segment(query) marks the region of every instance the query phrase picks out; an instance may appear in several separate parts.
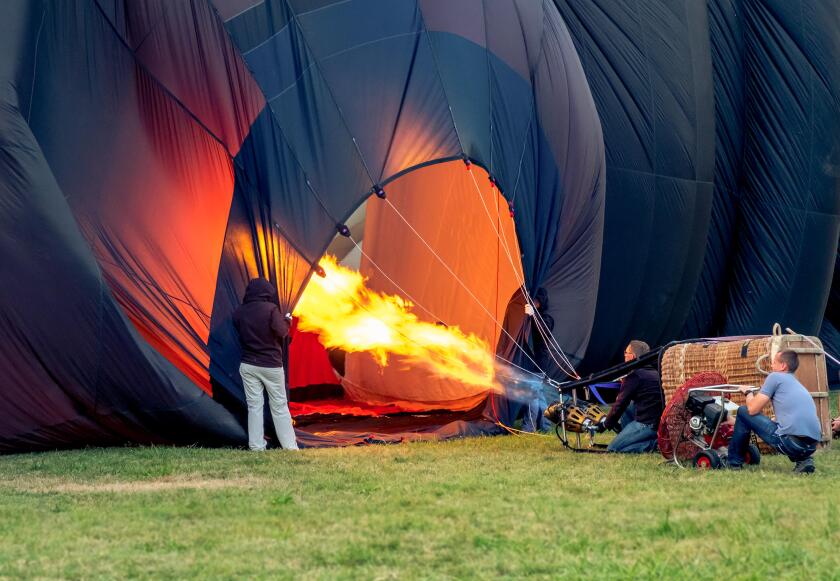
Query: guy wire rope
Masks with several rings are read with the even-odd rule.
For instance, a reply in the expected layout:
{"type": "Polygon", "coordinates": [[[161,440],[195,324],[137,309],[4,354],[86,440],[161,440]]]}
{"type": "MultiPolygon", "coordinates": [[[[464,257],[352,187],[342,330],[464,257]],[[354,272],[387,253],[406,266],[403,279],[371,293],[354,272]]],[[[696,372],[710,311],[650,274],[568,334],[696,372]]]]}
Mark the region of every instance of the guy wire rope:
{"type": "Polygon", "coordinates": [[[489,211],[485,203],[481,192],[475,177],[470,168],[468,168],[477,193],[486,213],[497,236],[501,242],[505,251],[514,273],[528,303],[534,309],[534,317],[538,331],[549,348],[549,354],[554,362],[560,370],[570,377],[576,379],[580,378],[573,365],[564,353],[537,309],[524,281],[519,275],[512,257],[508,241],[503,229],[500,228],[497,230],[489,211]],[[572,372],[571,374],[558,362],[551,351],[551,347],[555,348],[559,356],[572,372]]]}

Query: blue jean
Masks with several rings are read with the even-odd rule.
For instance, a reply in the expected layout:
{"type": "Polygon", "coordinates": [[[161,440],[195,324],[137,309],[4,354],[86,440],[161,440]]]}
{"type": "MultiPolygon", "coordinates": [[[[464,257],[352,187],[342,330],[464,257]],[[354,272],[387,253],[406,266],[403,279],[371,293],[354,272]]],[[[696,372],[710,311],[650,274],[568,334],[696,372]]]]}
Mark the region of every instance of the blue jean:
{"type": "Polygon", "coordinates": [[[795,437],[777,434],[778,424],[763,414],[750,415],[746,406],[742,406],[738,409],[735,425],[728,449],[728,462],[730,466],[741,466],[744,462],[744,456],[752,433],[784,455],[795,462],[807,459],[813,454],[816,448],[816,444],[806,444],[795,437]]]}
{"type": "Polygon", "coordinates": [[[543,415],[547,407],[546,399],[540,397],[535,397],[529,401],[524,413],[522,425],[522,431],[529,432],[544,431],[549,429],[551,424],[543,415]]]}
{"type": "Polygon", "coordinates": [[[651,426],[636,421],[632,421],[626,426],[621,431],[609,445],[607,449],[609,452],[624,453],[640,453],[651,452],[656,449],[657,441],[657,431],[651,426]]]}

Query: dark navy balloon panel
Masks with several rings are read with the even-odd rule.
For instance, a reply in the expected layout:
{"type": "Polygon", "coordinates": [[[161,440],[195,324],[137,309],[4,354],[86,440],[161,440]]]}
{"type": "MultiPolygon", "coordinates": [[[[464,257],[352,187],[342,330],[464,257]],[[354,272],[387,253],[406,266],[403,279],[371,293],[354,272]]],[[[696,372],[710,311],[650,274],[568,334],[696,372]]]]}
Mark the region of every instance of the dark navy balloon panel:
{"type": "Polygon", "coordinates": [[[656,344],[674,337],[682,327],[698,282],[711,213],[714,158],[714,101],[706,3],[690,1],[653,1],[629,3],[606,0],[555,0],[555,4],[566,22],[579,53],[603,125],[607,168],[603,249],[595,319],[585,367],[598,369],[605,361],[614,361],[630,339],[637,338],[656,344]]]}
{"type": "MultiPolygon", "coordinates": [[[[550,280],[561,324],[556,331],[561,344],[578,360],[585,350],[594,311],[594,295],[584,291],[598,284],[603,205],[603,141],[592,99],[566,27],[550,3],[532,2],[466,3],[455,6],[406,0],[394,2],[261,3],[239,13],[219,2],[220,14],[232,14],[225,23],[264,92],[278,139],[293,153],[307,182],[305,207],[317,224],[322,214],[334,223],[343,221],[370,192],[402,172],[427,163],[465,157],[485,167],[515,209],[526,277],[531,285],[550,280]],[[579,252],[568,252],[573,243],[579,252]]],[[[308,219],[286,220],[307,225],[307,242],[297,247],[306,255],[319,255],[324,246],[308,243],[323,232],[308,219]]],[[[292,234],[290,239],[300,244],[301,238],[292,234]]]]}
{"type": "MultiPolygon", "coordinates": [[[[3,450],[120,442],[242,443],[241,389],[236,371],[238,345],[229,320],[248,278],[262,275],[277,285],[281,307],[290,310],[337,228],[375,188],[416,167],[464,157],[486,168],[514,207],[529,285],[545,284],[558,311],[557,339],[579,357],[585,348],[594,313],[594,297],[578,290],[597,286],[603,206],[603,139],[589,88],[562,19],[548,2],[465,3],[455,7],[411,1],[293,2],[80,0],[68,2],[5,3],[2,20],[10,32],[1,70],[11,110],[3,132],[16,147],[29,143],[40,157],[29,179],[4,178],[4,202],[32,189],[63,222],[60,247],[61,266],[40,262],[74,281],[63,285],[70,321],[48,318],[21,304],[24,296],[50,303],[50,288],[40,282],[46,272],[27,266],[43,242],[5,244],[4,274],[21,282],[2,304],[11,325],[1,355],[17,375],[2,390],[12,417],[3,422],[3,450]],[[65,337],[50,339],[49,328],[65,329],[65,337]],[[39,172],[54,176],[50,183],[34,178],[39,172]],[[41,386],[24,395],[22,385],[41,386]]],[[[15,205],[3,218],[29,224],[44,219],[38,207],[15,205]]],[[[16,148],[13,163],[26,162],[16,148]]]]}
{"type": "Polygon", "coordinates": [[[726,305],[727,285],[732,267],[740,206],[745,115],[744,16],[742,0],[714,0],[709,3],[709,24],[714,82],[715,124],[715,154],[714,195],[711,221],[706,245],[703,269],[690,311],[681,335],[691,337],[714,333],[721,329],[726,305]]]}
{"type": "Polygon", "coordinates": [[[633,337],[655,344],[681,338],[725,334],[768,333],[775,321],[815,335],[825,308],[838,231],[837,153],[840,143],[837,74],[838,51],[840,6],[832,3],[720,0],[709,2],[615,2],[556,0],[556,4],[569,27],[581,57],[604,128],[607,163],[606,221],[597,313],[585,365],[592,370],[620,359],[621,348],[633,337]]]}
{"type": "Polygon", "coordinates": [[[42,74],[36,81],[29,123],[113,294],[144,337],[194,381],[209,392],[206,346],[218,265],[234,182],[231,160],[223,145],[213,138],[189,112],[172,99],[147,69],[138,67],[130,50],[116,37],[109,22],[94,2],[50,4],[45,14],[37,64],[42,74]],[[98,84],[78,79],[101,80],[98,84]]]}
{"type": "Polygon", "coordinates": [[[734,334],[761,332],[777,320],[801,333],[818,334],[830,288],[840,222],[840,196],[838,192],[840,157],[840,71],[836,65],[840,56],[840,5],[828,2],[750,0],[743,3],[745,23],[746,111],[744,134],[742,209],[723,332],[734,334]]]}
{"type": "MultiPolygon", "coordinates": [[[[836,359],[840,359],[840,240],[838,240],[838,249],[835,260],[834,270],[829,297],[820,333],[820,338],[826,350],[836,359]]],[[[829,383],[834,387],[840,387],[840,363],[829,360],[829,383]]]]}
{"type": "Polygon", "coordinates": [[[141,2],[129,0],[97,0],[97,4],[119,37],[132,52],[139,65],[148,70],[158,83],[177,100],[217,139],[222,143],[231,155],[236,155],[256,116],[263,110],[265,102],[257,84],[251,76],[233,43],[228,39],[223,25],[211,4],[204,2],[173,2],[165,0],[148,0],[141,2]]]}
{"type": "MultiPolygon", "coordinates": [[[[16,451],[91,444],[158,443],[245,444],[238,341],[229,320],[250,277],[263,276],[276,285],[280,307],[290,311],[337,231],[373,192],[428,164],[466,161],[486,169],[513,215],[526,285],[545,289],[557,343],[573,361],[593,370],[614,363],[631,337],[658,343],[696,335],[765,332],[777,321],[835,344],[838,325],[832,284],[840,232],[838,184],[840,161],[840,5],[802,0],[642,0],[632,3],[603,0],[183,0],[10,0],[0,4],[0,291],[0,451],[16,451]]],[[[484,433],[519,407],[498,401],[439,429],[442,435],[484,433]]],[[[326,445],[331,438],[309,434],[308,443],[326,445]]],[[[556,366],[541,371],[561,380],[566,374],[556,366]]]]}
{"type": "Polygon", "coordinates": [[[148,345],[111,294],[103,274],[79,228],[72,211],[11,91],[3,90],[0,108],[0,147],[4,177],[0,189],[3,201],[2,224],[2,299],[0,303],[0,362],[5,373],[0,398],[3,419],[0,430],[0,452],[85,445],[116,445],[128,442],[234,444],[244,434],[227,411],[213,402],[199,386],[148,345]]]}

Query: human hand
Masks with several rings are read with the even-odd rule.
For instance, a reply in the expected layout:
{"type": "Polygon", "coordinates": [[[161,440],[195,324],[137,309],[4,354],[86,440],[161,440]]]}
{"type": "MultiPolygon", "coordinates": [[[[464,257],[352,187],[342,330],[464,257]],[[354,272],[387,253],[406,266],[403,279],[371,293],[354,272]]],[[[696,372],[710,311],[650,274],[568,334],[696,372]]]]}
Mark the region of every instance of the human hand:
{"type": "Polygon", "coordinates": [[[740,387],[739,389],[740,393],[746,396],[747,395],[750,393],[753,393],[753,389],[749,387],[740,387]]]}
{"type": "Polygon", "coordinates": [[[535,311],[534,310],[533,306],[530,304],[526,304],[524,308],[525,315],[528,316],[534,316],[535,311]]]}

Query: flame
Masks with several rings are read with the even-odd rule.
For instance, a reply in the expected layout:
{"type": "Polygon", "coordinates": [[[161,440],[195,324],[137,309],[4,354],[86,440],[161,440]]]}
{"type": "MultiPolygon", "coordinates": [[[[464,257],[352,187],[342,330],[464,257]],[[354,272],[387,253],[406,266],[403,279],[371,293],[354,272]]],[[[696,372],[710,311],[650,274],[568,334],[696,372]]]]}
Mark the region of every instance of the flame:
{"type": "Polygon", "coordinates": [[[312,277],[294,311],[300,329],[318,333],[325,346],[341,348],[349,352],[369,352],[381,366],[386,366],[390,355],[401,355],[407,362],[424,367],[438,376],[489,389],[497,389],[494,374],[494,360],[487,342],[473,334],[466,334],[455,326],[448,327],[421,321],[411,310],[414,304],[398,296],[375,292],[365,286],[366,279],[358,272],[339,266],[333,256],[325,256],[320,263],[326,274],[324,278],[317,276],[312,277]]]}

